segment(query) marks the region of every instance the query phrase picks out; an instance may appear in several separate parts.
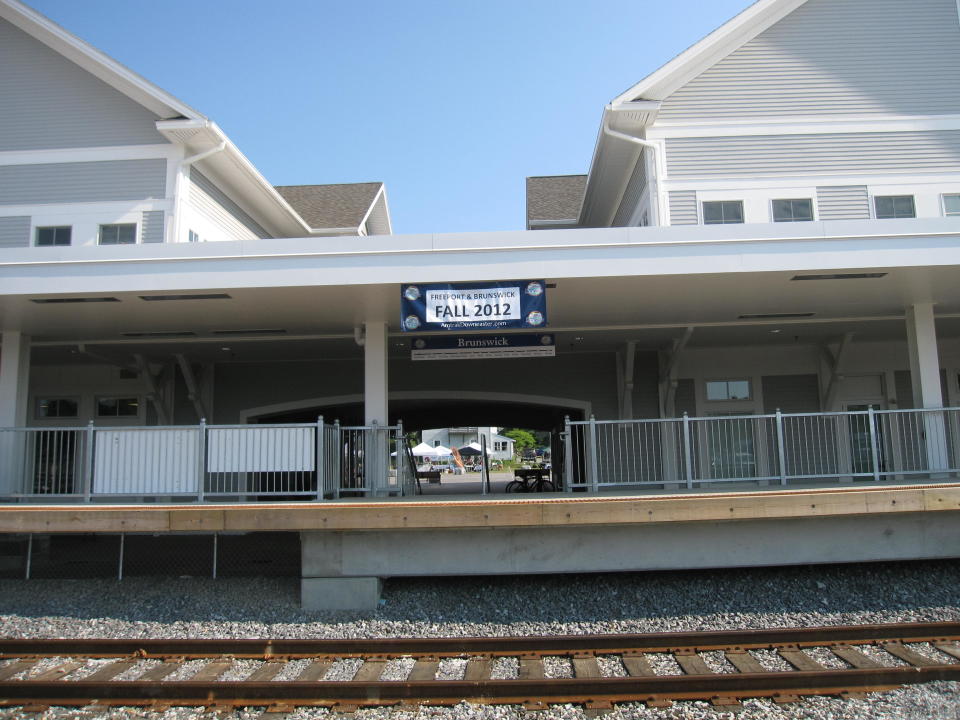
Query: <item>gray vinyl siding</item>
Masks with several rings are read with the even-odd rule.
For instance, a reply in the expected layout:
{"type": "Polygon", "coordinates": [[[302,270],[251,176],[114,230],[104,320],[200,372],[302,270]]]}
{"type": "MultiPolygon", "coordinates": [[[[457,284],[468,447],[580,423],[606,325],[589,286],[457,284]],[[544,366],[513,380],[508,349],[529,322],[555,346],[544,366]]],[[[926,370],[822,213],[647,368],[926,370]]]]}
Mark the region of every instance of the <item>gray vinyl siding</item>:
{"type": "Polygon", "coordinates": [[[191,185],[189,197],[192,205],[220,225],[233,239],[243,240],[272,237],[271,235],[257,223],[238,205],[195,168],[191,167],[190,177],[191,185]]]}
{"type": "MultiPolygon", "coordinates": [[[[911,374],[909,370],[899,370],[894,372],[894,381],[897,400],[897,406],[901,409],[908,409],[916,407],[914,403],[911,374]]],[[[940,376],[942,400],[944,406],[948,406],[948,391],[946,370],[941,369],[940,376]]]]}
{"type": "Polygon", "coordinates": [[[41,204],[156,199],[165,198],[166,174],[166,159],[152,159],[0,166],[0,205],[41,204]]]}
{"type": "Polygon", "coordinates": [[[686,412],[690,417],[697,416],[696,399],[696,388],[694,379],[687,378],[678,380],[675,395],[675,407],[677,417],[681,417],[686,412]]]}
{"type": "Polygon", "coordinates": [[[623,227],[628,225],[637,208],[641,197],[647,185],[646,161],[645,153],[641,152],[638,157],[632,173],[627,185],[612,223],[612,227],[623,227]]]}
{"type": "Polygon", "coordinates": [[[28,247],[30,243],[31,216],[9,216],[7,217],[0,217],[0,248],[28,247]]]}
{"type": "Polygon", "coordinates": [[[817,195],[818,217],[821,220],[870,219],[870,210],[867,186],[839,186],[817,187],[817,195]]]}
{"type": "Polygon", "coordinates": [[[144,211],[142,214],[141,239],[142,243],[160,243],[164,242],[164,217],[165,213],[162,211],[144,211]]]}
{"type": "Polygon", "coordinates": [[[804,375],[763,376],[761,382],[764,410],[766,414],[774,413],[778,409],[784,413],[820,412],[819,381],[817,374],[804,375]]]}
{"type": "Polygon", "coordinates": [[[8,22],[0,20],[0,151],[167,143],[154,126],[159,117],[8,22]]]}
{"type": "Polygon", "coordinates": [[[899,114],[947,114],[960,112],[960,30],[956,0],[809,0],[792,13],[686,84],[663,102],[658,118],[669,121],[735,118],[899,114]]]}
{"type": "Polygon", "coordinates": [[[698,224],[698,217],[696,191],[670,191],[669,194],[670,225],[694,225],[698,224]]]}
{"type": "Polygon", "coordinates": [[[674,179],[701,177],[745,177],[807,174],[874,173],[903,173],[933,171],[955,171],[960,161],[960,130],[937,131],[817,134],[776,136],[681,138],[667,140],[666,154],[669,176],[674,179]]]}

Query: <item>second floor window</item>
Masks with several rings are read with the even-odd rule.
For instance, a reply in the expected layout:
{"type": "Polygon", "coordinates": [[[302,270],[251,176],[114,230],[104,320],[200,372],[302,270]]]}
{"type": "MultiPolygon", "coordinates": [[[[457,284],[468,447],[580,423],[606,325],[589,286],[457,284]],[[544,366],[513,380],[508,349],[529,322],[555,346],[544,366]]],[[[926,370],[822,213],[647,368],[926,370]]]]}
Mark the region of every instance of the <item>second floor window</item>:
{"type": "Polygon", "coordinates": [[[51,418],[78,417],[78,403],[77,398],[40,398],[37,402],[37,409],[36,416],[42,418],[51,418]]]}
{"type": "Polygon", "coordinates": [[[36,230],[36,246],[69,246],[71,242],[72,227],[68,226],[58,226],[56,227],[38,227],[36,230]]]}
{"type": "Polygon", "coordinates": [[[782,200],[773,200],[773,216],[774,222],[792,222],[813,221],[813,216],[812,199],[784,199],[782,200]]]}
{"type": "Polygon", "coordinates": [[[913,196],[904,195],[902,196],[876,196],[875,201],[876,219],[912,218],[916,217],[915,205],[913,196]]]}
{"type": "Polygon", "coordinates": [[[715,201],[703,202],[703,220],[704,224],[739,224],[744,222],[743,205],[742,201],[737,200],[735,201],[715,201]]]}
{"type": "Polygon", "coordinates": [[[943,207],[945,216],[960,216],[960,194],[943,194],[943,207]]]}
{"type": "Polygon", "coordinates": [[[99,240],[99,244],[103,245],[124,244],[136,244],[136,223],[129,224],[110,224],[100,225],[99,240]]]}
{"type": "Polygon", "coordinates": [[[136,417],[139,413],[139,400],[135,397],[98,397],[96,401],[97,417],[136,417]]]}

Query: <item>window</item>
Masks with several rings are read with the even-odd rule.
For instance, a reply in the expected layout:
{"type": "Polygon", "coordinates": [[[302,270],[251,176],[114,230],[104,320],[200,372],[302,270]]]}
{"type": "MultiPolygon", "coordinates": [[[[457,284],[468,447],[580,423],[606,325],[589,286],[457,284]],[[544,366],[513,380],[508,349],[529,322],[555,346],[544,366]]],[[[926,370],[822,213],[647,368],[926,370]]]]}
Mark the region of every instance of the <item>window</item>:
{"type": "Polygon", "coordinates": [[[914,200],[913,196],[876,196],[875,201],[876,219],[912,218],[916,217],[914,200]]]}
{"type": "Polygon", "coordinates": [[[201,241],[199,234],[192,230],[188,230],[188,241],[192,243],[201,241]]]}
{"type": "Polygon", "coordinates": [[[139,410],[139,400],[135,397],[98,397],[96,403],[98,417],[134,417],[138,416],[139,410]]]}
{"type": "Polygon", "coordinates": [[[99,244],[103,245],[126,244],[136,244],[136,223],[131,224],[114,224],[100,225],[99,244]]]}
{"type": "Polygon", "coordinates": [[[739,379],[735,380],[728,380],[706,381],[706,400],[711,401],[748,400],[751,398],[751,392],[750,381],[745,379],[739,379]]]}
{"type": "Polygon", "coordinates": [[[37,402],[36,417],[41,418],[57,418],[78,417],[78,401],[74,398],[39,398],[37,402]]]}
{"type": "Polygon", "coordinates": [[[71,243],[71,234],[72,230],[71,226],[60,226],[56,227],[38,227],[36,235],[36,246],[69,246],[71,243]]]}
{"type": "Polygon", "coordinates": [[[738,200],[736,201],[719,201],[703,202],[703,220],[704,224],[738,224],[744,222],[743,209],[743,202],[738,200]]]}
{"type": "Polygon", "coordinates": [[[943,194],[943,207],[945,216],[960,216],[960,194],[943,194]]]}
{"type": "Polygon", "coordinates": [[[773,200],[773,216],[774,222],[792,222],[813,221],[813,216],[812,199],[788,199],[776,200],[773,200]]]}

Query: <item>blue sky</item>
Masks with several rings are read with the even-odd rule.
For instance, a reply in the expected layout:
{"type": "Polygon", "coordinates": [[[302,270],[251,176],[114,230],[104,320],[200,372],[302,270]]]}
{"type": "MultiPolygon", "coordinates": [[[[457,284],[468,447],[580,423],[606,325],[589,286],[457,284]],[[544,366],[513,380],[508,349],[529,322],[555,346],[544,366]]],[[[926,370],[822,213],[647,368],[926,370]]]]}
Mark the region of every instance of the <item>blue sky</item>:
{"type": "Polygon", "coordinates": [[[748,0],[605,0],[370,0],[366,2],[320,0],[27,0],[28,4],[214,120],[274,185],[385,181],[396,234],[523,229],[524,225],[524,179],[528,176],[587,172],[604,104],[752,3],[748,0]]]}

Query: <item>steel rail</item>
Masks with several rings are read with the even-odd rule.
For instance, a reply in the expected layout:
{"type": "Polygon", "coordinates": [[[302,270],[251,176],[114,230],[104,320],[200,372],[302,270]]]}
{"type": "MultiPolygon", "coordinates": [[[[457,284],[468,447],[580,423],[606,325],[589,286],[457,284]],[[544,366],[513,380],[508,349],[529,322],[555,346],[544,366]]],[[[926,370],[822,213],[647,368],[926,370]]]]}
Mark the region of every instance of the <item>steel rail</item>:
{"type": "Polygon", "coordinates": [[[229,655],[239,658],[300,658],[323,656],[415,656],[424,655],[459,656],[470,654],[500,656],[523,654],[558,654],[593,651],[611,653],[618,651],[641,650],[648,652],[667,651],[682,647],[703,650],[738,648],[771,648],[778,645],[809,647],[858,642],[892,641],[911,642],[933,639],[960,639],[960,622],[904,623],[799,628],[634,634],[428,638],[348,639],[46,639],[0,638],[0,658],[54,655],[85,657],[107,657],[131,655],[143,657],[210,657],[229,655]]]}

